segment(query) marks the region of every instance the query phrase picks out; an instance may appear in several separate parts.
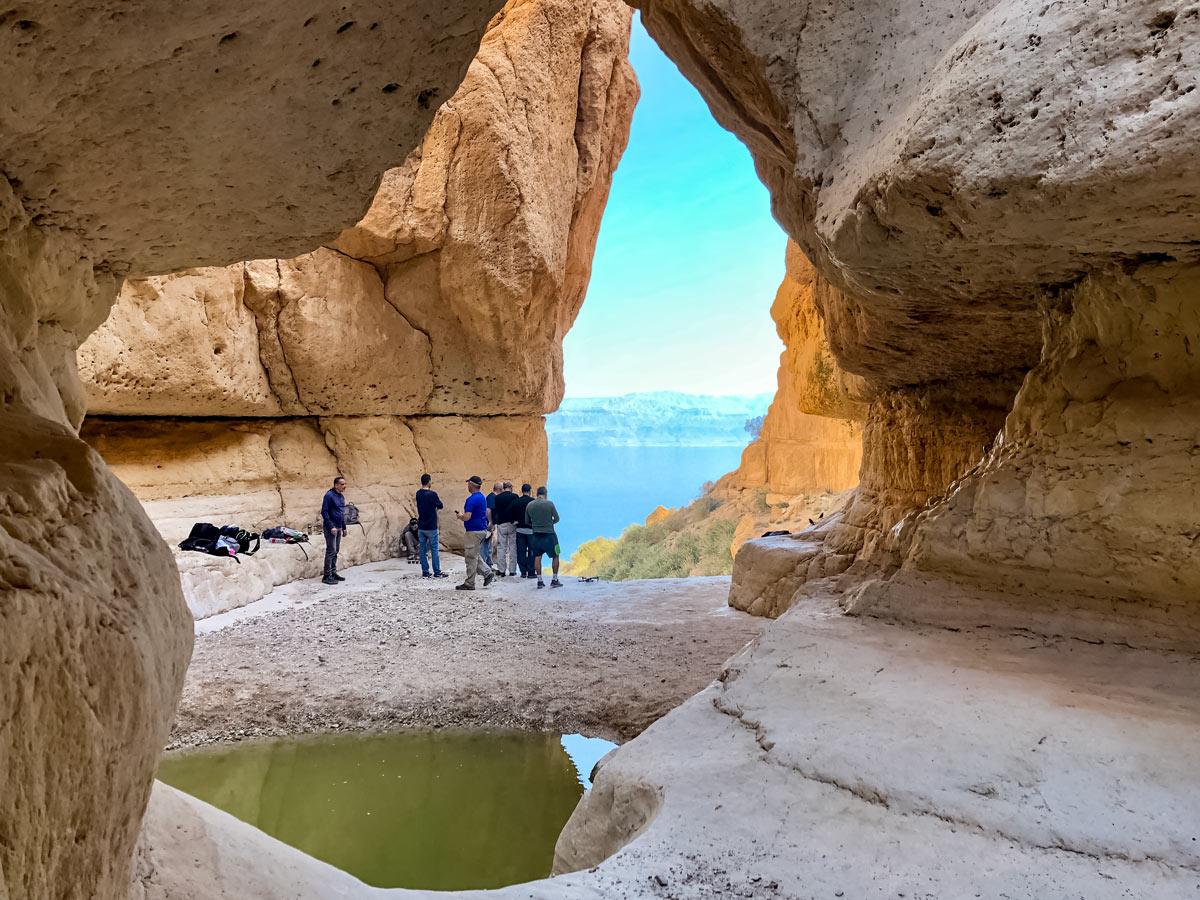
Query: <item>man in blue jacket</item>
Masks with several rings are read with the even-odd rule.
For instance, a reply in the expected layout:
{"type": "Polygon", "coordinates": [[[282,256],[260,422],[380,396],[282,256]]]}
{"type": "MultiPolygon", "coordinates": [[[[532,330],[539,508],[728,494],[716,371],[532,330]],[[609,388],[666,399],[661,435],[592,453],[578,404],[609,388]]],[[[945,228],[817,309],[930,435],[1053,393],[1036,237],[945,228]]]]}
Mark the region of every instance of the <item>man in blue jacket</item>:
{"type": "Polygon", "coordinates": [[[490,585],[495,575],[480,554],[480,543],[486,534],[489,524],[486,500],[481,492],[482,480],[479,476],[471,476],[466,482],[469,495],[464,506],[464,511],[456,513],[457,518],[464,523],[465,535],[465,552],[466,570],[464,583],[456,586],[456,590],[475,591],[476,573],[484,575],[484,587],[490,585]]]}
{"type": "Polygon", "coordinates": [[[344,492],[346,484],[345,479],[339,476],[334,480],[332,489],[324,495],[321,512],[325,545],[324,575],[322,582],[329,585],[335,585],[346,579],[337,574],[336,567],[341,538],[347,534],[344,513],[344,492]]]}

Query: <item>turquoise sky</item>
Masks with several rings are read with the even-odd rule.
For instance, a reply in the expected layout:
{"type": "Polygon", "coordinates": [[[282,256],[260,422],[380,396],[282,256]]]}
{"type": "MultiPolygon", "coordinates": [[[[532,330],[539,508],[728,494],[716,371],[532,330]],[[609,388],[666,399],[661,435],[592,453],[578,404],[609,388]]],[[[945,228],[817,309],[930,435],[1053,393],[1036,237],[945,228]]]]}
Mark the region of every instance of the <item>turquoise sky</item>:
{"type": "Polygon", "coordinates": [[[643,91],[634,115],[629,145],[616,172],[599,236],[589,291],[579,317],[563,343],[567,397],[611,396],[636,391],[669,390],[711,394],[774,392],[779,351],[783,350],[768,311],[784,272],[785,235],[770,214],[768,193],[755,174],[750,156],[739,140],[717,124],[700,96],[650,38],[635,15],[630,57],[643,91]]]}

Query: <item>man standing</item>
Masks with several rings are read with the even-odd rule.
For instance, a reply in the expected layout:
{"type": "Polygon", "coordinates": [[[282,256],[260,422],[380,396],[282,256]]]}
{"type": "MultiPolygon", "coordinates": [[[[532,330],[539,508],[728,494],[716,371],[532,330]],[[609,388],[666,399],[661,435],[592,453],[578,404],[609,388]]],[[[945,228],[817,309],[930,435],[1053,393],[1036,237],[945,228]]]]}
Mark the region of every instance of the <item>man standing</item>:
{"type": "Polygon", "coordinates": [[[494,519],[496,523],[496,549],[494,558],[497,576],[502,578],[506,575],[517,575],[516,544],[516,520],[512,517],[513,505],[517,500],[517,496],[512,492],[513,483],[506,480],[503,484],[503,492],[496,495],[494,510],[494,519]]]}
{"type": "Polygon", "coordinates": [[[448,577],[440,570],[439,549],[439,525],[437,512],[444,507],[436,492],[432,490],[431,475],[423,474],[421,478],[421,489],[416,492],[416,501],[418,514],[417,523],[420,560],[423,577],[448,577]],[[430,570],[427,551],[432,551],[432,574],[430,570]]]}
{"type": "Polygon", "coordinates": [[[522,578],[534,578],[531,545],[532,539],[532,528],[526,523],[525,514],[528,505],[533,502],[532,487],[528,482],[521,486],[521,496],[514,500],[509,510],[516,525],[516,548],[517,560],[522,578]]]}
{"type": "Polygon", "coordinates": [[[495,575],[480,554],[480,545],[486,534],[489,522],[486,500],[481,492],[482,480],[479,476],[471,476],[466,482],[469,493],[463,512],[455,514],[465,524],[465,550],[466,570],[464,583],[456,586],[456,590],[475,590],[476,573],[482,573],[484,577],[484,587],[489,586],[495,575]]]}
{"type": "Polygon", "coordinates": [[[332,489],[324,495],[321,512],[325,547],[324,572],[322,583],[333,586],[346,579],[337,574],[336,568],[341,538],[347,534],[344,513],[344,492],[346,484],[345,479],[339,476],[334,480],[332,489]]]}
{"type": "Polygon", "coordinates": [[[526,507],[525,520],[532,530],[532,549],[538,589],[545,587],[542,577],[542,554],[552,556],[552,576],[551,587],[563,587],[558,578],[559,566],[559,546],[554,526],[560,519],[554,504],[547,499],[547,490],[545,486],[537,488],[537,498],[526,507]]]}

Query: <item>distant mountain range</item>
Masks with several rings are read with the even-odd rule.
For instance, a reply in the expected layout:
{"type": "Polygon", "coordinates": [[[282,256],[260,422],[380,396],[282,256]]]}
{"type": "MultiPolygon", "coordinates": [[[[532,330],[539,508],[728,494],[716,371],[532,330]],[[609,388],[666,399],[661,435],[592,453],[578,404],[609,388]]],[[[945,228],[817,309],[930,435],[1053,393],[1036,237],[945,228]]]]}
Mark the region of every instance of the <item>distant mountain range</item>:
{"type": "Polygon", "coordinates": [[[564,446],[694,446],[699,447],[744,446],[753,438],[743,429],[747,420],[765,414],[773,397],[770,393],[745,396],[694,395],[669,391],[626,394],[618,397],[574,398],[565,399],[557,412],[546,417],[546,430],[550,444],[564,446]]]}

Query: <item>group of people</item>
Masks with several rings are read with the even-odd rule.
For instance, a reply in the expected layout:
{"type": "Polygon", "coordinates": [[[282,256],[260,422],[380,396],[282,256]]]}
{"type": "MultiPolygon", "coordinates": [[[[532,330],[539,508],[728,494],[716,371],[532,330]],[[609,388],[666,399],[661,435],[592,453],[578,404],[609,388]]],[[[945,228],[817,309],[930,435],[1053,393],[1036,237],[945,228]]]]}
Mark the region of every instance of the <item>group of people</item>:
{"type": "MultiPolygon", "coordinates": [[[[486,588],[497,577],[536,578],[538,588],[544,588],[542,556],[550,556],[552,569],[551,589],[564,586],[559,579],[560,549],[554,526],[561,520],[545,486],[538,486],[535,497],[531,484],[522,484],[520,496],[514,493],[512,481],[496,482],[488,495],[482,494],[482,478],[472,475],[466,482],[468,494],[463,509],[455,515],[464,524],[466,571],[464,582],[456,586],[456,590],[473,591],[480,575],[486,588]]],[[[410,562],[419,558],[423,578],[447,578],[440,568],[438,511],[445,506],[432,487],[432,476],[424,474],[416,496],[417,516],[411,520],[402,537],[410,562]]],[[[346,533],[344,510],[345,479],[339,476],[326,494],[322,506],[322,519],[326,548],[323,584],[335,584],[345,580],[336,570],[340,541],[346,533]]]]}

